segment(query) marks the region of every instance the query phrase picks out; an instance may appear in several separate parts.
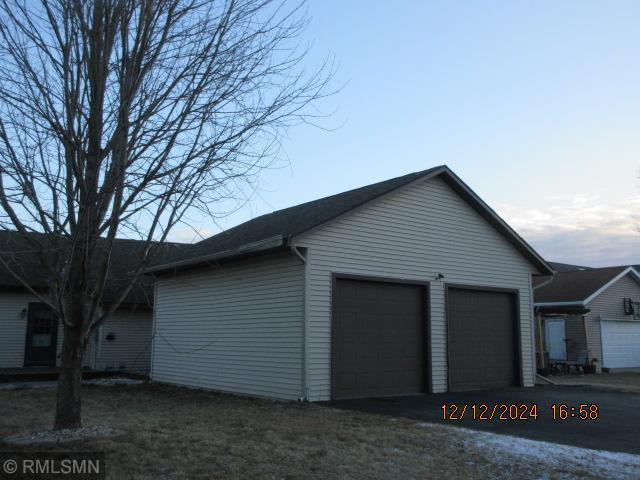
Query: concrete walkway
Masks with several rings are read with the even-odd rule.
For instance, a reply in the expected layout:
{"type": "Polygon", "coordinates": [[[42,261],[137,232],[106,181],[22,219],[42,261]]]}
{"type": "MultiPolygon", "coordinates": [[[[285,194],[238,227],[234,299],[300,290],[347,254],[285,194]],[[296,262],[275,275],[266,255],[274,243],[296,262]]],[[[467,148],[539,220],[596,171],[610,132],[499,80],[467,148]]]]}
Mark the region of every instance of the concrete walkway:
{"type": "Polygon", "coordinates": [[[549,378],[558,385],[579,386],[587,386],[600,389],[613,390],[632,393],[636,393],[640,394],[640,373],[635,372],[623,373],[616,373],[589,375],[566,375],[550,376],[549,378]]]}

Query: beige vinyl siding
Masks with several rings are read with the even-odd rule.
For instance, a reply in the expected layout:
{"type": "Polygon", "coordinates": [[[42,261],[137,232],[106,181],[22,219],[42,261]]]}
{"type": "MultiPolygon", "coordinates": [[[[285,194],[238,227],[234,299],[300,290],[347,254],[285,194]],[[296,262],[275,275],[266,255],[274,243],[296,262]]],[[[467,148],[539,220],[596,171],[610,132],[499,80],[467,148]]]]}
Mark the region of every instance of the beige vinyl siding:
{"type": "Polygon", "coordinates": [[[148,374],[150,369],[152,330],[153,314],[151,310],[131,310],[124,308],[116,310],[100,327],[100,340],[97,369],[111,369],[124,370],[137,373],[148,374]],[[110,332],[114,336],[114,340],[106,340],[110,332]]]}
{"type": "Polygon", "coordinates": [[[586,305],[590,311],[586,317],[587,321],[587,337],[589,348],[591,358],[598,358],[600,367],[602,364],[602,347],[600,318],[612,320],[627,320],[632,321],[633,317],[629,315],[624,315],[623,297],[633,298],[636,301],[640,301],[640,285],[628,273],[586,305]]]}
{"type": "Polygon", "coordinates": [[[442,392],[447,390],[446,358],[445,283],[473,285],[516,289],[519,293],[523,378],[526,386],[534,385],[534,348],[530,277],[537,270],[513,246],[442,180],[437,178],[421,181],[371,202],[295,239],[296,244],[309,247],[307,297],[308,346],[309,352],[308,381],[310,400],[325,400],[330,398],[331,327],[331,289],[332,273],[356,274],[430,282],[431,350],[433,392],[442,392]],[[435,281],[438,272],[444,275],[444,281],[435,281]]]}
{"type": "MultiPolygon", "coordinates": [[[[29,303],[40,301],[33,295],[25,292],[2,292],[0,296],[0,368],[22,368],[24,364],[24,351],[25,345],[29,303]],[[22,317],[23,309],[26,314],[22,317]]],[[[56,365],[60,364],[63,339],[63,322],[58,322],[56,345],[56,365]]],[[[84,361],[85,366],[91,366],[91,345],[85,354],[84,361]]]]}
{"type": "MultiPolygon", "coordinates": [[[[25,292],[5,292],[0,294],[0,339],[0,368],[22,368],[24,364],[24,348],[26,339],[29,303],[39,301],[35,296],[25,292]],[[25,317],[20,313],[24,310],[26,311],[25,317]]],[[[58,322],[58,333],[56,339],[56,365],[60,365],[60,354],[62,350],[63,326],[62,322],[58,322]]],[[[91,366],[91,347],[85,355],[84,366],[91,366]]]]}
{"type": "Polygon", "coordinates": [[[303,328],[303,306],[304,266],[297,256],[286,253],[253,260],[204,269],[171,277],[162,277],[157,280],[153,343],[152,378],[157,381],[252,395],[289,399],[296,399],[302,396],[303,328]]]}
{"type": "Polygon", "coordinates": [[[4,292],[0,294],[0,368],[21,368],[24,364],[24,357],[25,339],[27,324],[27,316],[22,317],[21,312],[28,307],[29,302],[35,301],[35,297],[28,293],[12,292],[4,292]]]}
{"type": "MultiPolygon", "coordinates": [[[[112,344],[104,342],[96,365],[97,369],[115,368],[119,365],[127,365],[127,369],[142,373],[148,373],[150,365],[150,353],[152,326],[152,312],[148,310],[133,312],[123,309],[116,311],[113,317],[106,321],[103,327],[115,332],[118,336],[119,341],[112,344]]],[[[22,317],[21,312],[28,309],[29,303],[39,301],[36,297],[28,293],[18,292],[2,292],[0,296],[0,368],[22,368],[24,364],[24,358],[25,338],[28,318],[28,314],[22,317]]],[[[59,322],[57,331],[56,348],[56,365],[60,365],[63,344],[64,328],[63,322],[59,322]]],[[[91,340],[88,345],[84,355],[83,366],[89,368],[93,368],[93,352],[95,348],[95,341],[91,340]]]]}

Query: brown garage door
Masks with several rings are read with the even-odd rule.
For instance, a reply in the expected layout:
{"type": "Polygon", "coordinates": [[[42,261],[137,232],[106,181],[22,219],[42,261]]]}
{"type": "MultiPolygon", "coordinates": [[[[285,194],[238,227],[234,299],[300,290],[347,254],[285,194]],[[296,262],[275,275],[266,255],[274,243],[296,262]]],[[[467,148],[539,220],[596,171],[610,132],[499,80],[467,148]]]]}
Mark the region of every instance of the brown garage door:
{"type": "Polygon", "coordinates": [[[515,295],[510,293],[449,288],[448,293],[448,354],[449,390],[457,391],[505,387],[519,384],[518,343],[516,333],[515,308],[515,295]]]}
{"type": "Polygon", "coordinates": [[[425,326],[426,322],[425,291],[422,286],[343,279],[336,279],[333,301],[332,358],[332,397],[336,399],[419,393],[425,391],[426,369],[425,326]]]}

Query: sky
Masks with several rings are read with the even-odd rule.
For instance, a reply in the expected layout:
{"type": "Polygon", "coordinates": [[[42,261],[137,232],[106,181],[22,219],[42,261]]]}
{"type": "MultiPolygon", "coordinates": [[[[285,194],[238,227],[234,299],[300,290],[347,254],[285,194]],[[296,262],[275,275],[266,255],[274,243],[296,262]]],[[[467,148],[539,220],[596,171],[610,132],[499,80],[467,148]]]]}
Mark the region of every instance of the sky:
{"type": "MultiPolygon", "coordinates": [[[[199,219],[195,224],[201,235],[208,236],[259,215],[321,197],[446,163],[548,260],[595,266],[640,263],[640,27],[640,2],[634,1],[414,1],[391,2],[311,0],[309,7],[311,21],[303,39],[313,43],[307,60],[310,69],[329,54],[337,58],[336,86],[344,85],[340,92],[319,104],[320,111],[333,114],[321,124],[331,131],[307,126],[292,128],[283,142],[284,154],[274,167],[261,174],[255,193],[244,207],[223,220],[199,219]]],[[[173,240],[197,241],[192,231],[176,230],[173,240]]]]}

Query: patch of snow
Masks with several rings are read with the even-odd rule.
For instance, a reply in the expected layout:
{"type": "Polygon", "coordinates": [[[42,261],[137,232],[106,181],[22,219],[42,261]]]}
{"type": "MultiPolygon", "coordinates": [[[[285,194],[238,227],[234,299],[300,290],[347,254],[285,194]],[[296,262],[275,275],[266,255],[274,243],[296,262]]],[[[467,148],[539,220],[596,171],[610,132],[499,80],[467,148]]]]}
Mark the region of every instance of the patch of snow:
{"type": "MultiPolygon", "coordinates": [[[[428,423],[424,422],[426,423],[417,423],[416,426],[418,428],[430,429],[439,430],[437,429],[447,430],[453,427],[451,427],[434,423],[428,423]]],[[[459,429],[462,430],[467,430],[465,429],[459,429]]]]}
{"type": "Polygon", "coordinates": [[[515,458],[519,461],[536,461],[554,470],[584,470],[597,477],[621,479],[640,479],[640,455],[589,449],[560,444],[462,428],[424,423],[416,425],[421,428],[433,428],[452,429],[463,434],[465,446],[470,447],[489,455],[493,461],[507,466],[512,464],[515,458]]]}

